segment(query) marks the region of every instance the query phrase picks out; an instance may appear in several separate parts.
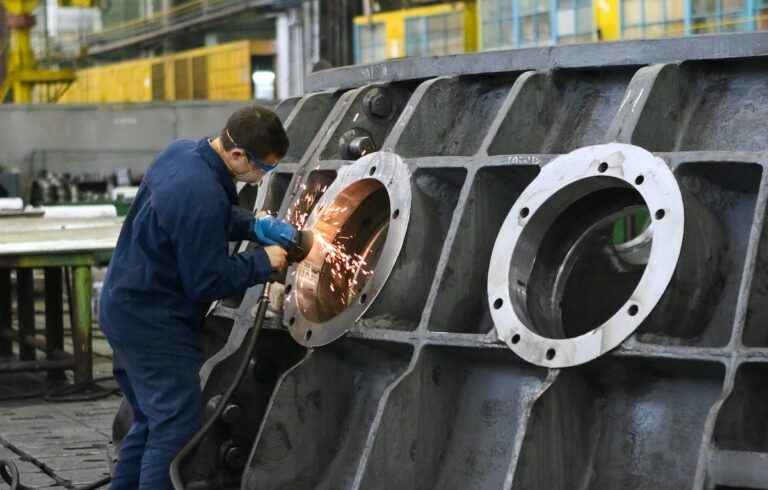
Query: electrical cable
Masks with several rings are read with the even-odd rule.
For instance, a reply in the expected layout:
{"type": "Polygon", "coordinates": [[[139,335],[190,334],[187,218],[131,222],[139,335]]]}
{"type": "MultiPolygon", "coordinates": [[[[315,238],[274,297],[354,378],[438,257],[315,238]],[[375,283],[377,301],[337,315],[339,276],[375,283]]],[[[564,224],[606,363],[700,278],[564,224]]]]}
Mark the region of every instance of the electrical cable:
{"type": "MultiPolygon", "coordinates": [[[[0,398],[0,401],[29,399],[43,397],[45,401],[56,403],[97,400],[113,394],[120,394],[119,390],[100,387],[97,383],[114,379],[113,377],[102,377],[90,381],[68,385],[47,391],[41,391],[28,394],[8,396],[0,398]]],[[[15,462],[6,460],[0,460],[0,478],[10,486],[10,490],[39,490],[36,488],[21,484],[18,468],[15,462]]],[[[102,487],[110,483],[112,477],[106,477],[94,482],[81,486],[63,485],[69,490],[94,490],[102,487]]],[[[57,481],[57,485],[63,482],[57,481]]]]}
{"type": "Polygon", "coordinates": [[[31,490],[30,488],[20,484],[19,479],[19,472],[15,463],[7,460],[0,460],[0,477],[10,486],[10,490],[31,490]]]}
{"type": "MultiPolygon", "coordinates": [[[[242,381],[255,348],[260,331],[264,323],[269,303],[269,283],[264,288],[262,295],[259,299],[254,325],[241,363],[235,377],[225,393],[215,411],[205,424],[181,450],[171,464],[170,470],[172,483],[175,490],[183,490],[184,486],[180,474],[180,465],[218,420],[226,405],[226,401],[230,399],[242,381]]],[[[119,390],[111,390],[100,387],[95,383],[112,379],[113,377],[96,378],[91,381],[67,386],[47,392],[44,397],[46,401],[61,402],[91,400],[101,398],[119,392],[119,390]],[[98,387],[101,393],[93,394],[94,398],[76,398],[77,394],[94,386],[98,387]]],[[[10,490],[41,490],[36,488],[24,486],[19,480],[19,470],[14,462],[0,459],[0,477],[10,486],[10,490]]],[[[84,486],[70,487],[71,490],[93,490],[103,487],[111,482],[111,477],[107,477],[84,486]]]]}
{"type": "MultiPolygon", "coordinates": [[[[66,385],[48,390],[43,389],[28,393],[0,396],[0,402],[43,398],[46,402],[57,403],[62,403],[86,401],[92,401],[105,398],[112,395],[120,395],[120,388],[106,388],[99,385],[100,382],[114,380],[114,376],[106,376],[83,382],[66,385]]],[[[9,485],[10,490],[38,490],[37,488],[27,486],[21,483],[18,467],[14,461],[0,460],[0,478],[9,485]]],[[[111,477],[106,477],[83,486],[63,485],[69,490],[93,490],[104,487],[111,482],[111,477]]],[[[70,321],[74,323],[73,312],[71,280],[69,270],[65,270],[65,280],[69,301],[70,321]]],[[[57,485],[63,482],[57,481],[57,485]]]]}
{"type": "MultiPolygon", "coordinates": [[[[0,460],[0,477],[10,486],[10,490],[41,490],[48,487],[31,487],[24,485],[20,482],[20,476],[18,468],[15,462],[7,460],[0,460]]],[[[104,478],[82,486],[77,486],[69,485],[65,487],[71,490],[94,490],[105,486],[111,482],[111,477],[104,477],[104,478]]]]}
{"type": "Polygon", "coordinates": [[[173,460],[170,467],[171,480],[175,490],[184,490],[184,484],[181,479],[180,470],[181,464],[209,431],[220,417],[228,401],[239,386],[243,379],[253,354],[260,331],[264,323],[267,309],[269,305],[269,290],[271,285],[268,283],[264,288],[261,296],[258,301],[256,316],[247,346],[235,376],[232,382],[222,397],[215,410],[203,426],[181,450],[173,460]]]}

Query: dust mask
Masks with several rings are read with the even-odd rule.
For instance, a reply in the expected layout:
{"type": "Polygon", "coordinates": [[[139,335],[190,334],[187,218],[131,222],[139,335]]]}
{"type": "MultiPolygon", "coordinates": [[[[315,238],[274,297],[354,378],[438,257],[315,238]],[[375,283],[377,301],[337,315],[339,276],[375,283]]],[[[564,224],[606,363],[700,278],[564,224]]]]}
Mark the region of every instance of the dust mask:
{"type": "Polygon", "coordinates": [[[238,181],[246,183],[256,183],[260,182],[266,172],[256,169],[251,169],[247,171],[242,173],[235,173],[234,178],[238,181]]]}

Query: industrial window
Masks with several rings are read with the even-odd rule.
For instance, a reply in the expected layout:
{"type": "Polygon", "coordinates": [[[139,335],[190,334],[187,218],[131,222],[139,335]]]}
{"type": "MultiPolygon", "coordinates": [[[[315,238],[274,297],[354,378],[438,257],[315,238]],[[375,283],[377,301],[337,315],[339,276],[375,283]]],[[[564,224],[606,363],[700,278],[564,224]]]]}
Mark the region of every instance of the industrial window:
{"type": "Polygon", "coordinates": [[[755,28],[758,30],[768,30],[768,0],[756,1],[755,12],[755,28]]]}
{"type": "Polygon", "coordinates": [[[548,45],[558,43],[588,42],[595,39],[593,0],[482,0],[480,6],[482,49],[492,49],[516,47],[548,45]]]}
{"type": "Polygon", "coordinates": [[[726,32],[739,31],[751,29],[752,23],[746,7],[746,0],[692,0],[691,25],[691,33],[695,34],[719,32],[726,32]]]}
{"type": "Polygon", "coordinates": [[[684,34],[684,2],[677,0],[621,0],[621,15],[622,37],[627,39],[660,37],[669,36],[679,36],[684,34]]]}
{"type": "Polygon", "coordinates": [[[174,65],[175,85],[175,96],[174,100],[187,100],[191,99],[191,92],[189,72],[189,59],[180,59],[175,61],[174,65]]]}
{"type": "Polygon", "coordinates": [[[557,12],[557,31],[559,43],[569,43],[588,42],[595,39],[594,12],[592,4],[592,0],[559,0],[557,12]]]}
{"type": "Polygon", "coordinates": [[[518,44],[522,46],[532,46],[552,43],[553,39],[551,31],[551,22],[549,6],[549,2],[543,2],[539,0],[519,0],[519,5],[518,10],[519,14],[518,18],[519,32],[518,44]]]}
{"type": "Polygon", "coordinates": [[[207,56],[203,55],[192,58],[193,84],[193,98],[197,100],[204,100],[208,98],[208,81],[207,56]]]}
{"type": "Polygon", "coordinates": [[[154,101],[161,101],[166,100],[165,91],[165,72],[164,63],[156,63],[151,66],[151,77],[152,99],[154,101]]]}
{"type": "Polygon", "coordinates": [[[426,56],[464,53],[464,12],[451,13],[418,17],[411,17],[406,19],[406,56],[426,56]]]}
{"type": "Polygon", "coordinates": [[[356,63],[371,63],[381,61],[386,59],[386,32],[384,23],[371,23],[365,24],[355,25],[355,57],[356,63]]]}
{"type": "Polygon", "coordinates": [[[686,3],[675,0],[622,0],[622,32],[624,38],[658,37],[721,32],[746,31],[756,29],[768,29],[768,0],[758,0],[751,2],[747,0],[690,0],[686,9],[686,3]]]}
{"type": "Polygon", "coordinates": [[[484,0],[481,4],[481,17],[482,45],[483,49],[496,49],[506,47],[512,47],[517,44],[516,40],[515,11],[512,0],[484,0]]]}

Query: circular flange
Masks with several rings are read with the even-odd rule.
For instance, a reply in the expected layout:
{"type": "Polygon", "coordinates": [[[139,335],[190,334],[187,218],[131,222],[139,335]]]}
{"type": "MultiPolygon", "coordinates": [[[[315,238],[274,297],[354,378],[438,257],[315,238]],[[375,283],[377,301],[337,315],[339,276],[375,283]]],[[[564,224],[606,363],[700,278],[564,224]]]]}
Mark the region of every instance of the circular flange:
{"type": "Polygon", "coordinates": [[[495,242],[489,268],[487,290],[490,310],[498,337],[523,359],[540,366],[558,368],[583,364],[596,358],[616,347],[638,328],[662,297],[674,274],[681,251],[684,231],[684,211],[682,195],[674,176],[664,161],[641,148],[630,145],[613,143],[582,148],[556,158],[546,165],[516,201],[506,218],[495,242]],[[528,284],[542,239],[557,217],[573,203],[594,193],[617,185],[638,191],[651,213],[653,239],[647,264],[638,283],[628,300],[606,321],[594,329],[576,337],[560,339],[545,337],[535,332],[527,310],[528,284]]]}
{"type": "MultiPolygon", "coordinates": [[[[344,229],[344,221],[352,219],[357,209],[374,194],[381,196],[382,189],[386,191],[389,211],[384,223],[371,234],[371,242],[386,233],[383,245],[376,252],[378,259],[364,283],[347,305],[329,316],[314,314],[306,305],[316,300],[323,267],[328,267],[321,248],[316,245],[306,260],[289,268],[286,283],[287,293],[282,321],[297,342],[307,347],[321,346],[332,342],[345,334],[373,303],[388,279],[403,246],[411,212],[411,196],[410,171],[398,154],[378,152],[362,157],[353,164],[341,168],[336,178],[319,200],[307,220],[304,228],[313,230],[330,241],[344,229]],[[328,216],[329,210],[343,210],[335,216],[328,216]]],[[[382,207],[376,207],[377,212],[381,212],[382,207]]]]}

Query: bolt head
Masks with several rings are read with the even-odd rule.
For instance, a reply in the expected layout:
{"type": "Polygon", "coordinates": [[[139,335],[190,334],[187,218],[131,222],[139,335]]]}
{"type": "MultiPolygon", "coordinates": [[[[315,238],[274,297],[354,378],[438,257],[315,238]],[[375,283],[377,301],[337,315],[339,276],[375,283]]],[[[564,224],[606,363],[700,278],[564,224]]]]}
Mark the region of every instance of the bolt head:
{"type": "Polygon", "coordinates": [[[371,135],[366,130],[358,128],[353,128],[343,134],[339,141],[339,148],[342,158],[350,160],[356,160],[366,154],[377,151],[376,145],[371,135]]]}
{"type": "Polygon", "coordinates": [[[242,409],[239,405],[234,403],[231,403],[226,406],[222,412],[222,420],[226,423],[231,425],[237,423],[241,419],[242,415],[242,409]]]}
{"type": "Polygon", "coordinates": [[[363,103],[366,110],[373,117],[384,119],[388,118],[392,113],[394,109],[392,99],[386,92],[379,88],[375,88],[368,92],[364,99],[363,103]]]}
{"type": "Polygon", "coordinates": [[[368,136],[359,136],[350,142],[348,150],[350,154],[357,158],[361,157],[367,154],[374,152],[376,149],[372,139],[368,136]]]}
{"type": "Polygon", "coordinates": [[[238,444],[233,441],[226,441],[220,448],[221,461],[229,468],[233,470],[237,470],[241,469],[245,466],[247,457],[247,452],[238,444]]]}

